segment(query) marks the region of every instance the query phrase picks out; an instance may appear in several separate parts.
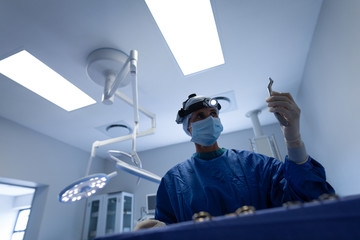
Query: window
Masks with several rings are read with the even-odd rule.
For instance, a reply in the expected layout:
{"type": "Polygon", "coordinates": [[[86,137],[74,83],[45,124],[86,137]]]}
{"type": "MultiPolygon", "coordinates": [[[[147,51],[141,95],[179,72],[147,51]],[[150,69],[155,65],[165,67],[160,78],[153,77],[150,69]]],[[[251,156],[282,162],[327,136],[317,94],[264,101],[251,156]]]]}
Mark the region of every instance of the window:
{"type": "Polygon", "coordinates": [[[23,209],[19,210],[16,221],[12,236],[11,240],[22,240],[24,237],[31,209],[29,208],[25,209],[23,209]]]}

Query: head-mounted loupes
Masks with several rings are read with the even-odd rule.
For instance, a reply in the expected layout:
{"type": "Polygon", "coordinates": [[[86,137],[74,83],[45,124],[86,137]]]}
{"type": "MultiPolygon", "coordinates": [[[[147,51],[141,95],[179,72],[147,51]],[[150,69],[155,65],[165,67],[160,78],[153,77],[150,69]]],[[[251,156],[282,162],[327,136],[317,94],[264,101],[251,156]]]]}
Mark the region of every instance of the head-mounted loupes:
{"type": "Polygon", "coordinates": [[[178,112],[177,116],[176,121],[178,124],[183,123],[185,117],[193,112],[203,108],[217,108],[219,111],[221,108],[221,106],[216,99],[212,98],[209,98],[201,96],[196,96],[196,94],[191,94],[185,102],[183,102],[183,108],[181,108],[178,112]]]}

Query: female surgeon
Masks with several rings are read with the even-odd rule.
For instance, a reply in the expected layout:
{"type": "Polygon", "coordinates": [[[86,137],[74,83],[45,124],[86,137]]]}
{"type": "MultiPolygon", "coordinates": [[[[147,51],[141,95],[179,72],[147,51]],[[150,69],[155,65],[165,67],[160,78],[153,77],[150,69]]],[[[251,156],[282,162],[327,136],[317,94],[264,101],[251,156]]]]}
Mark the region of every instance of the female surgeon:
{"type": "Polygon", "coordinates": [[[253,206],[256,210],[279,206],[288,201],[309,201],[317,198],[324,193],[333,194],[334,190],[326,181],[325,172],[322,165],[307,155],[299,130],[300,110],[290,94],[273,92],[272,96],[266,99],[270,112],[281,114],[288,122],[287,126],[282,125],[282,129],[285,139],[288,152],[284,162],[267,156],[248,151],[233,150],[219,147],[217,140],[223,129],[219,116],[220,105],[216,100],[194,94],[190,95],[178,112],[176,122],[183,125],[183,129],[191,138],[195,145],[196,151],[189,159],[171,168],[162,179],[157,192],[155,219],[166,224],[174,223],[191,220],[193,215],[203,210],[214,216],[219,216],[234,212],[240,207],[247,205],[253,206]]]}

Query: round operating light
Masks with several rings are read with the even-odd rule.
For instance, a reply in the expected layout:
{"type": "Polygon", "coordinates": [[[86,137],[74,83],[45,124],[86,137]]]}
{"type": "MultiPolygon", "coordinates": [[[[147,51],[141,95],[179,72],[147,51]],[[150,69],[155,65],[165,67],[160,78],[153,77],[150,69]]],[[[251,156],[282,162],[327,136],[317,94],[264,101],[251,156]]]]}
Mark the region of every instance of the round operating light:
{"type": "Polygon", "coordinates": [[[95,174],[87,176],[78,180],[74,182],[70,185],[65,188],[64,189],[64,190],[60,192],[59,197],[59,201],[64,203],[73,202],[89,197],[94,194],[105,186],[109,180],[109,178],[106,174],[100,173],[99,174],[95,174]]]}

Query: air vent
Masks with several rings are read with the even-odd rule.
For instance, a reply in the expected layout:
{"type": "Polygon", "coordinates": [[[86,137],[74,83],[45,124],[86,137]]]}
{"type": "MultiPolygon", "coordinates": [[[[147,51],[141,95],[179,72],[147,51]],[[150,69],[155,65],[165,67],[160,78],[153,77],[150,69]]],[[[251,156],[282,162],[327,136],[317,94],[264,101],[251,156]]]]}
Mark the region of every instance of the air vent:
{"type": "Polygon", "coordinates": [[[119,121],[119,122],[112,123],[97,127],[97,129],[108,136],[113,137],[111,138],[117,137],[124,136],[132,133],[132,128],[127,123],[123,121],[119,121]]]}
{"type": "Polygon", "coordinates": [[[116,137],[117,136],[122,136],[127,135],[131,133],[131,128],[123,124],[112,124],[106,128],[108,135],[116,137]]]}

